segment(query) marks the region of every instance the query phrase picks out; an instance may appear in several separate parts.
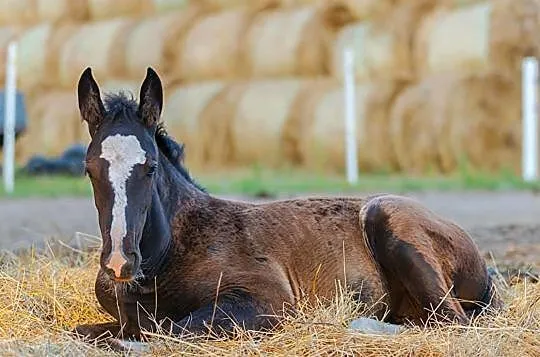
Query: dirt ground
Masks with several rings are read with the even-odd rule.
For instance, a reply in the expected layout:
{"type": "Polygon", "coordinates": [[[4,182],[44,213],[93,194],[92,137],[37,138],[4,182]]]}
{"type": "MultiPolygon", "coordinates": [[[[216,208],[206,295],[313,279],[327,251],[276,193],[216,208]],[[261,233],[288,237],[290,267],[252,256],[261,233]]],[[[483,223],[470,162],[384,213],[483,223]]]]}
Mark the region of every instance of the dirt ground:
{"type": "MultiPolygon", "coordinates": [[[[478,245],[488,259],[491,255],[499,262],[510,261],[540,267],[540,195],[523,192],[506,192],[502,193],[482,192],[447,193],[431,192],[429,193],[413,193],[408,195],[418,199],[431,209],[453,220],[471,232],[478,245]]],[[[98,235],[96,211],[91,198],[76,198],[42,199],[30,199],[0,200],[0,249],[12,250],[34,243],[41,243],[48,238],[60,238],[67,242],[72,242],[75,237],[85,237],[85,234],[98,235]]],[[[241,197],[226,197],[236,199],[245,199],[241,197]]]]}

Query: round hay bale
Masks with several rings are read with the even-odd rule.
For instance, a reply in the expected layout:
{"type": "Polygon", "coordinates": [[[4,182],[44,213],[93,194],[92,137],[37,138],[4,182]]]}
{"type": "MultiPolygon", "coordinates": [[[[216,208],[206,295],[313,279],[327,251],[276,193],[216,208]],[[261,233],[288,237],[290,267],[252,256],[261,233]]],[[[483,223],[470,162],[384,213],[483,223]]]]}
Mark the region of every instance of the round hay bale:
{"type": "Polygon", "coordinates": [[[448,106],[453,104],[447,100],[459,79],[454,75],[447,74],[431,77],[419,83],[404,90],[397,98],[392,108],[390,116],[390,130],[395,154],[400,170],[409,173],[422,174],[428,171],[443,172],[452,172],[456,167],[456,161],[451,151],[449,133],[450,123],[447,116],[448,106]]]}
{"type": "Polygon", "coordinates": [[[296,79],[281,80],[251,81],[237,103],[237,109],[232,124],[232,129],[235,146],[234,157],[236,163],[243,165],[260,164],[266,166],[276,167],[283,164],[285,156],[283,149],[283,130],[293,104],[303,84],[302,80],[296,79]]]}
{"type": "Polygon", "coordinates": [[[475,73],[463,77],[457,84],[452,93],[452,105],[449,105],[449,113],[451,148],[455,157],[460,161],[464,158],[469,163],[473,169],[495,173],[508,169],[512,170],[515,174],[519,174],[521,166],[521,96],[520,83],[498,73],[475,73]]]}
{"type": "Polygon", "coordinates": [[[421,72],[425,75],[457,70],[465,71],[472,70],[504,72],[506,75],[515,76],[519,74],[522,57],[531,55],[540,56],[540,41],[537,35],[540,31],[540,4],[535,0],[514,1],[510,0],[494,0],[474,3],[456,8],[443,8],[429,16],[424,20],[420,28],[416,42],[415,57],[421,72]]]}
{"type": "Polygon", "coordinates": [[[92,67],[95,77],[103,80],[110,78],[122,78],[125,74],[124,68],[125,42],[127,35],[131,30],[134,24],[133,20],[127,19],[119,18],[113,20],[91,23],[80,26],[75,32],[64,44],[61,51],[60,56],[59,72],[61,85],[68,88],[74,88],[83,70],[88,66],[92,67]]]}
{"type": "Polygon", "coordinates": [[[502,72],[509,76],[519,75],[520,71],[522,58],[526,56],[540,56],[540,40],[538,36],[540,32],[540,3],[536,0],[523,0],[519,1],[507,0],[494,0],[490,2],[492,7],[489,25],[490,41],[490,47],[489,51],[491,58],[491,63],[490,70],[502,72]]]}
{"type": "Polygon", "coordinates": [[[37,0],[37,16],[41,22],[47,22],[58,23],[63,22],[78,22],[88,20],[88,0],[37,0]]]}
{"type": "Polygon", "coordinates": [[[334,78],[328,77],[321,77],[317,78],[310,78],[305,81],[289,111],[289,116],[284,124],[283,131],[283,151],[285,156],[288,161],[296,165],[303,165],[303,155],[302,148],[306,139],[306,133],[312,124],[312,119],[314,116],[315,109],[323,96],[328,93],[329,90],[337,88],[339,84],[334,78]]]}
{"type": "MultiPolygon", "coordinates": [[[[391,82],[382,82],[359,85],[356,91],[357,117],[356,123],[358,146],[358,157],[360,168],[364,171],[388,170],[394,167],[393,151],[389,129],[389,108],[401,86],[391,82]]],[[[302,150],[305,166],[312,169],[321,170],[343,171],[345,166],[345,150],[344,93],[341,86],[327,92],[316,105],[310,127],[305,134],[307,139],[303,140],[302,150]]]]}
{"type": "Polygon", "coordinates": [[[247,8],[249,7],[257,9],[262,9],[272,7],[276,7],[280,5],[285,0],[191,0],[192,3],[196,3],[203,6],[211,11],[220,12],[218,11],[229,10],[235,8],[247,8]]]}
{"type": "Polygon", "coordinates": [[[412,80],[417,76],[413,49],[416,31],[420,19],[433,10],[435,4],[433,0],[404,3],[394,8],[389,14],[375,18],[368,22],[358,22],[343,29],[335,42],[332,57],[332,74],[339,79],[343,79],[343,52],[346,47],[352,47],[355,53],[355,72],[358,80],[374,80],[378,81],[389,80],[412,80]]]}
{"type": "Polygon", "coordinates": [[[37,5],[36,0],[4,0],[0,2],[0,25],[22,25],[27,26],[35,23],[37,19],[37,5]]]}
{"type": "Polygon", "coordinates": [[[88,0],[88,9],[91,20],[101,20],[119,17],[140,17],[152,13],[153,9],[153,5],[151,1],[145,0],[88,0]]]}
{"type": "Polygon", "coordinates": [[[464,72],[454,72],[435,75],[408,89],[400,96],[392,110],[391,122],[392,136],[397,139],[394,143],[401,170],[411,173],[424,173],[428,171],[437,171],[448,173],[456,170],[463,161],[478,170],[496,171],[503,168],[517,169],[519,165],[520,110],[519,85],[505,77],[493,73],[471,74],[464,72]]]}
{"type": "Polygon", "coordinates": [[[168,13],[168,12],[186,8],[190,6],[190,0],[152,0],[154,12],[157,13],[168,13]]]}
{"type": "Polygon", "coordinates": [[[126,58],[126,69],[129,76],[134,77],[139,77],[145,73],[147,67],[151,66],[155,69],[163,73],[168,73],[175,59],[176,46],[181,38],[201,13],[197,7],[192,7],[182,11],[175,11],[165,14],[148,18],[138,23],[127,37],[125,60],[126,58]]]}
{"type": "Polygon", "coordinates": [[[442,10],[435,12],[425,20],[420,27],[416,57],[418,60],[420,73],[425,76],[435,73],[457,70],[482,70],[488,68],[490,51],[489,42],[489,26],[491,10],[491,4],[486,2],[470,6],[462,7],[455,10],[442,10]]]}
{"type": "Polygon", "coordinates": [[[193,81],[209,79],[221,79],[238,77],[243,69],[241,50],[241,43],[253,16],[253,12],[243,9],[226,11],[209,15],[203,18],[190,29],[185,37],[179,43],[177,47],[179,52],[174,65],[174,74],[177,79],[188,81],[193,81]]]}
{"type": "Polygon", "coordinates": [[[20,35],[18,42],[18,49],[17,62],[19,82],[20,88],[26,92],[42,87],[57,85],[59,68],[58,59],[58,54],[61,45],[73,32],[74,26],[67,24],[54,27],[51,23],[46,23],[30,28],[20,35]]]}
{"type": "Polygon", "coordinates": [[[37,96],[33,96],[29,103],[28,109],[29,119],[28,130],[22,138],[24,142],[22,155],[26,157],[36,154],[47,155],[57,155],[63,152],[69,145],[82,141],[84,137],[83,132],[86,128],[81,123],[77,106],[76,96],[74,93],[65,91],[53,91],[43,93],[37,96]]]}
{"type": "Polygon", "coordinates": [[[249,84],[244,82],[231,82],[211,100],[201,113],[200,120],[200,137],[203,144],[202,159],[207,167],[227,167],[235,163],[234,156],[236,145],[233,130],[235,116],[239,101],[249,84]]]}
{"type": "MultiPolygon", "coordinates": [[[[205,142],[203,137],[202,128],[202,113],[210,104],[215,97],[222,91],[225,86],[224,82],[214,81],[210,81],[190,85],[171,88],[170,93],[166,99],[163,111],[163,120],[171,135],[186,145],[186,161],[189,166],[199,167],[204,163],[203,152],[205,142]]],[[[217,129],[214,133],[215,137],[219,135],[217,129]]]]}
{"type": "Polygon", "coordinates": [[[261,13],[254,21],[247,34],[245,52],[246,60],[250,76],[257,77],[288,76],[299,76],[320,75],[328,72],[327,55],[327,47],[331,34],[330,30],[323,21],[316,7],[309,6],[291,10],[279,10],[261,13]]]}

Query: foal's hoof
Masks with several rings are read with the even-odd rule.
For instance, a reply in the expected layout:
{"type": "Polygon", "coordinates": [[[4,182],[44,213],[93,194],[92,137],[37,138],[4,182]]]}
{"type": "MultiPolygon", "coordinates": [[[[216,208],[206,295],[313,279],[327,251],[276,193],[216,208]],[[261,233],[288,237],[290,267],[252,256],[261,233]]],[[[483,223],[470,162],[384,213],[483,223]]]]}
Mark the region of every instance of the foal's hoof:
{"type": "Polygon", "coordinates": [[[100,328],[94,325],[79,325],[71,332],[80,338],[93,341],[96,340],[100,340],[115,337],[108,330],[100,328]]]}

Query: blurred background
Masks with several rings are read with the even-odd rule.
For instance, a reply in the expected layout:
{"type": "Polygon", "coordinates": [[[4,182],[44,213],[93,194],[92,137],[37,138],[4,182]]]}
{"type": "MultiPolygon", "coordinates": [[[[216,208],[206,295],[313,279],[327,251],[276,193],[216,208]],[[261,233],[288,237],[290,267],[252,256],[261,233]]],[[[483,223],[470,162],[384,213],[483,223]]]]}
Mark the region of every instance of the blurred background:
{"type": "Polygon", "coordinates": [[[294,166],[340,173],[344,168],[343,50],[348,46],[354,48],[359,162],[361,172],[452,173],[465,163],[478,170],[495,173],[507,169],[519,174],[521,139],[521,59],[538,51],[540,1],[532,0],[214,0],[4,0],[0,2],[0,83],[5,81],[5,55],[9,41],[18,41],[17,70],[19,90],[25,95],[29,121],[26,132],[17,141],[17,161],[22,164],[34,154],[58,155],[73,143],[88,143],[86,127],[79,122],[75,92],[77,80],[86,66],[92,66],[96,78],[105,91],[124,89],[136,95],[148,65],[156,69],[165,81],[166,100],[163,116],[171,134],[188,145],[187,163],[192,169],[260,165],[265,167],[294,166]]]}
{"type": "MultiPolygon", "coordinates": [[[[539,216],[538,182],[522,183],[522,58],[537,55],[540,45],[540,0],[0,0],[0,83],[5,83],[8,43],[17,41],[17,88],[24,100],[27,123],[16,139],[16,166],[31,171],[54,171],[54,162],[79,162],[89,141],[86,125],[80,122],[75,86],[83,70],[89,65],[103,91],[129,90],[136,98],[148,65],[158,71],[166,87],[163,118],[171,136],[186,144],[188,169],[213,193],[231,196],[270,197],[299,194],[389,191],[460,190],[456,193],[416,195],[431,207],[467,226],[486,239],[485,252],[500,244],[503,253],[514,241],[531,261],[540,261],[539,216]],[[344,49],[353,48],[359,183],[351,186],[345,182],[345,132],[344,49]],[[510,193],[470,193],[464,189],[512,189],[510,193]]],[[[97,234],[90,188],[85,178],[19,178],[16,182],[15,197],[25,196],[25,200],[0,200],[0,213],[7,224],[0,231],[3,240],[15,241],[53,233],[70,236],[79,231],[97,234]],[[44,202],[43,195],[56,197],[44,202]]],[[[78,175],[78,166],[66,173],[78,175]]]]}

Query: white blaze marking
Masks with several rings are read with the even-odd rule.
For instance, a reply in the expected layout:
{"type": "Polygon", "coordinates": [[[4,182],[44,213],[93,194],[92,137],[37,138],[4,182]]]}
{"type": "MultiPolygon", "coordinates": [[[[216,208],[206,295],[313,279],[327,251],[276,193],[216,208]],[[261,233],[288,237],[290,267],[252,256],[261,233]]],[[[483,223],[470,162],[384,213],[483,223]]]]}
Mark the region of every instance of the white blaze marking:
{"type": "Polygon", "coordinates": [[[127,261],[122,249],[123,244],[123,240],[127,233],[126,214],[127,201],[126,184],[131,174],[133,167],[137,164],[143,164],[146,159],[145,155],[146,153],[141,147],[140,143],[134,135],[124,136],[116,133],[116,135],[107,137],[101,144],[101,153],[100,157],[108,161],[109,165],[108,173],[114,194],[114,202],[112,210],[112,220],[110,232],[112,243],[111,257],[107,265],[108,268],[112,269],[117,277],[121,276],[121,268],[127,261]]]}

